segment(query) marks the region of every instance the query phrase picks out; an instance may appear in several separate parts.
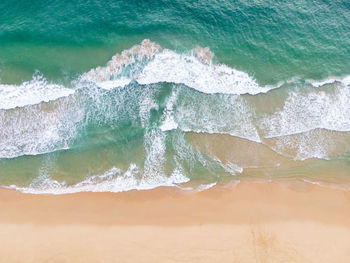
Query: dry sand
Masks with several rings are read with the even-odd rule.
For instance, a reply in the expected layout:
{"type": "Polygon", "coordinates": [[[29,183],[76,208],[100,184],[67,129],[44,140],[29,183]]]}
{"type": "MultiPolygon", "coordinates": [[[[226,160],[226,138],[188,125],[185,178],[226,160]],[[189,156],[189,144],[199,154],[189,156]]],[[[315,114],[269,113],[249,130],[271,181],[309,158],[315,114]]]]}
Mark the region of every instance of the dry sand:
{"type": "Polygon", "coordinates": [[[203,192],[196,193],[183,191],[172,188],[161,188],[145,191],[133,191],[122,193],[84,193],[64,195],[32,195],[4,189],[0,189],[0,262],[178,262],[319,262],[350,262],[350,192],[297,182],[282,184],[262,182],[242,182],[237,187],[218,186],[203,192]]]}

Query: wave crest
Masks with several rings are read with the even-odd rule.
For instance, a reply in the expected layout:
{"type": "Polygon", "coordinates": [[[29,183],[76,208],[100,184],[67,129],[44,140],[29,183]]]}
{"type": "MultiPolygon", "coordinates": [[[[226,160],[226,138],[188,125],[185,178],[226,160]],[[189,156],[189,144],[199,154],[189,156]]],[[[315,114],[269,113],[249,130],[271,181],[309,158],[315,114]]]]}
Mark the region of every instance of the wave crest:
{"type": "Polygon", "coordinates": [[[251,77],[247,73],[239,71],[222,64],[215,64],[212,59],[214,55],[208,47],[203,48],[198,46],[192,50],[189,54],[180,54],[174,51],[166,49],[162,49],[159,45],[146,39],[142,43],[122,52],[121,54],[117,54],[107,63],[106,67],[98,67],[82,75],[81,80],[86,81],[92,81],[102,88],[110,89],[112,87],[124,86],[133,81],[146,85],[163,82],[182,84],[202,92],[211,94],[215,93],[234,94],[253,94],[264,93],[275,87],[262,87],[251,77]]]}

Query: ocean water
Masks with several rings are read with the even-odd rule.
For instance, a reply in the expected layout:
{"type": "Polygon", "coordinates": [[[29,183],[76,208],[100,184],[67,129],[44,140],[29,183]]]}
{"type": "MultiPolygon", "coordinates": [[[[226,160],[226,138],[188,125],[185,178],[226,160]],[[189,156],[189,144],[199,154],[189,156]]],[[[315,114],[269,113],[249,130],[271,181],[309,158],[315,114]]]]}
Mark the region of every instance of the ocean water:
{"type": "Polygon", "coordinates": [[[21,1],[3,0],[0,4],[0,185],[32,193],[69,193],[83,191],[109,191],[116,192],[134,189],[149,189],[164,185],[190,189],[202,190],[219,183],[254,179],[269,180],[302,180],[307,182],[350,190],[350,5],[348,1],[220,1],[209,0],[198,2],[178,0],[168,1],[21,1]]]}

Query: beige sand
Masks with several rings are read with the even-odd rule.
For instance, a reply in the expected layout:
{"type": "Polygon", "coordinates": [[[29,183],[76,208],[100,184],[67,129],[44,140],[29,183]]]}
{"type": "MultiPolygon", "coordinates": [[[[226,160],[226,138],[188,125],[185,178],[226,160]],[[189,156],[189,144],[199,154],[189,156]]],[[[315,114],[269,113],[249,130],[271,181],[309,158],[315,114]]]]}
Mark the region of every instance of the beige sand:
{"type": "Polygon", "coordinates": [[[162,188],[146,191],[134,191],[116,194],[110,193],[85,193],[55,196],[51,195],[29,195],[10,190],[0,190],[0,262],[177,262],[338,262],[350,262],[350,192],[320,187],[296,182],[283,185],[274,183],[244,182],[233,188],[219,186],[200,193],[191,193],[169,188],[162,188]]]}

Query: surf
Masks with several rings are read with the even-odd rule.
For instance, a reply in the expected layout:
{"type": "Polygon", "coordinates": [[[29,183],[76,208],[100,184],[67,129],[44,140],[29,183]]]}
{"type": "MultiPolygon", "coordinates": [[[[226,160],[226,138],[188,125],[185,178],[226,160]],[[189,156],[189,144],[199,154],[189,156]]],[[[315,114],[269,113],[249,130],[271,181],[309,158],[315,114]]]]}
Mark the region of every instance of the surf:
{"type": "MultiPolygon", "coordinates": [[[[195,180],[204,185],[214,185],[223,178],[241,175],[248,169],[270,167],[316,159],[331,160],[349,152],[350,128],[350,89],[347,77],[318,82],[312,81],[287,81],[274,85],[264,86],[248,74],[217,62],[214,53],[208,48],[197,47],[187,52],[179,52],[163,48],[158,44],[145,38],[141,43],[113,56],[107,64],[90,70],[73,79],[69,85],[48,81],[39,73],[34,74],[33,79],[18,85],[0,84],[0,163],[4,171],[16,163],[22,162],[28,165],[35,159],[35,169],[32,169],[29,182],[18,185],[10,183],[14,188],[31,193],[69,193],[83,191],[118,191],[136,189],[147,189],[159,186],[180,186],[185,188],[195,180]],[[201,141],[203,134],[207,140],[213,136],[220,141],[228,140],[234,147],[248,146],[275,157],[273,163],[268,160],[263,164],[258,162],[245,163],[239,158],[231,157],[238,154],[233,148],[229,158],[222,159],[216,149],[208,152],[208,140],[201,141]],[[65,162],[81,153],[87,154],[90,161],[78,158],[82,168],[73,168],[78,177],[67,180],[64,166],[58,165],[60,159],[65,162]],[[99,155],[98,159],[104,164],[100,167],[97,163],[90,163],[95,153],[99,155]]],[[[248,153],[243,147],[242,151],[248,153]]]]}

